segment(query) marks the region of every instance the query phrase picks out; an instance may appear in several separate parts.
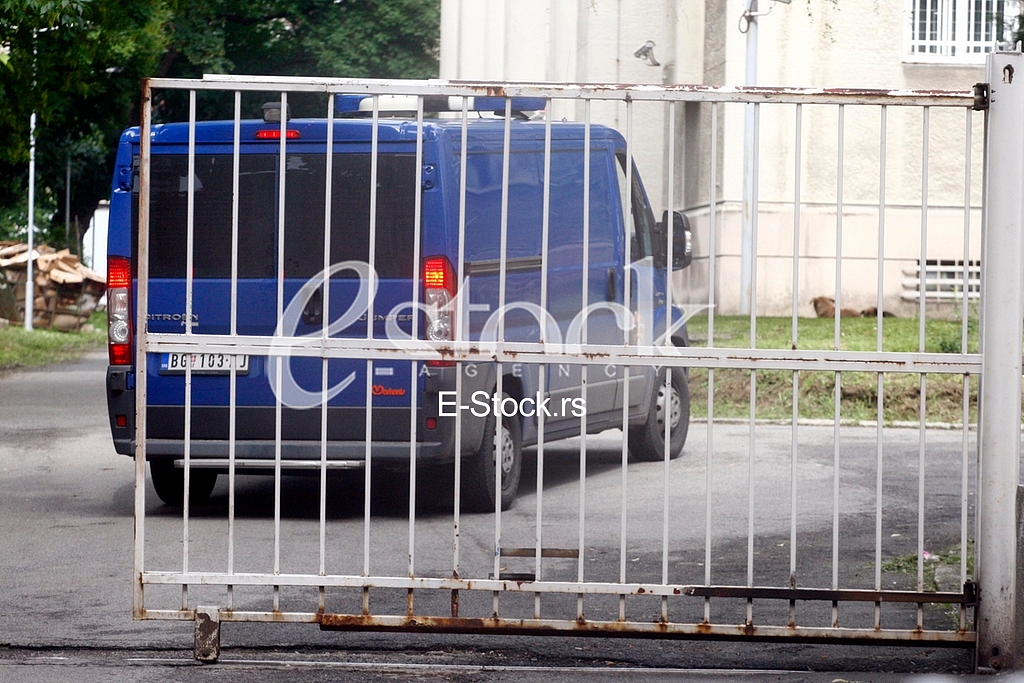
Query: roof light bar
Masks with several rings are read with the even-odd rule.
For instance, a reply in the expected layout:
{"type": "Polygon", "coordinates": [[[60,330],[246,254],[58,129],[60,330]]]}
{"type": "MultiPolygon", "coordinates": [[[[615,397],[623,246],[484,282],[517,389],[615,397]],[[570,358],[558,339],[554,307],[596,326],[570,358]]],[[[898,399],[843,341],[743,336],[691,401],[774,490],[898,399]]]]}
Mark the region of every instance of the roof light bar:
{"type": "MultiPolygon", "coordinates": [[[[263,120],[267,123],[279,123],[281,120],[281,101],[271,101],[263,104],[262,106],[263,120]]],[[[286,110],[286,120],[291,120],[289,105],[286,110]]]]}
{"type": "MultiPolygon", "coordinates": [[[[336,96],[336,108],[339,113],[369,113],[373,111],[373,99],[372,95],[340,94],[336,96]]],[[[413,95],[379,95],[378,100],[378,111],[383,112],[407,111],[416,112],[418,104],[418,97],[413,95]]],[[[462,110],[463,98],[458,96],[423,96],[423,112],[458,112],[462,110]]],[[[467,97],[469,111],[504,113],[506,97],[467,97]]],[[[536,111],[545,110],[547,103],[545,98],[533,97],[512,97],[511,110],[517,112],[536,111]]]]}

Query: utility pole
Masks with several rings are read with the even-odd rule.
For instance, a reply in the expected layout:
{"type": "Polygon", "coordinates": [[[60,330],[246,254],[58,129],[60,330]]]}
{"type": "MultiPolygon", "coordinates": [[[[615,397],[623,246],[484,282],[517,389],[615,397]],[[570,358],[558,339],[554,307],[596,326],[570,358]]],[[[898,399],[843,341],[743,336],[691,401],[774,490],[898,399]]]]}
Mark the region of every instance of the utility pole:
{"type": "MultiPolygon", "coordinates": [[[[24,329],[28,331],[33,331],[34,305],[34,260],[33,256],[35,223],[34,218],[35,190],[35,142],[36,112],[32,111],[30,118],[30,148],[28,202],[28,256],[25,289],[25,310],[24,329]]],[[[34,29],[33,34],[33,96],[36,85],[35,75],[37,50],[36,41],[37,35],[34,29]]]]}
{"type": "MultiPolygon", "coordinates": [[[[756,194],[754,183],[755,168],[754,153],[754,105],[749,103],[745,105],[744,148],[744,177],[742,211],[741,248],[740,313],[745,315],[750,313],[752,289],[757,284],[752,282],[753,258],[753,230],[756,194]]],[[[745,85],[752,86],[757,85],[757,32],[758,0],[749,0],[748,10],[744,16],[746,20],[746,54],[745,85]]]]}
{"type": "MultiPolygon", "coordinates": [[[[744,150],[744,180],[741,235],[740,314],[750,314],[753,289],[757,285],[752,280],[753,265],[756,256],[753,252],[753,235],[757,209],[755,130],[755,104],[748,103],[745,107],[744,150]]],[[[741,19],[740,30],[746,34],[746,64],[744,86],[757,86],[758,17],[770,14],[776,3],[790,4],[792,0],[765,0],[769,3],[767,11],[759,12],[759,0],[748,0],[748,6],[741,19]]]]}

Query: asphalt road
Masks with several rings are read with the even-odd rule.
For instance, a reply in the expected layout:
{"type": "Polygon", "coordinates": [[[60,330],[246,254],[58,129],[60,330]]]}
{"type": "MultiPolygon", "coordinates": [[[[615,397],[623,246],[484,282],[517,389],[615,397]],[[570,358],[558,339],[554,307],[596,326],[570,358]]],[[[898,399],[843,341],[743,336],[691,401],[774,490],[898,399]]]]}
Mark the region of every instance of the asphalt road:
{"type": "MultiPolygon", "coordinates": [[[[713,680],[903,680],[909,672],[969,672],[971,651],[941,648],[572,638],[330,633],[310,625],[225,624],[221,665],[200,667],[191,662],[192,623],[132,621],[133,464],[113,451],[107,427],[103,386],[104,354],[93,354],[80,362],[0,376],[0,664],[0,680],[223,680],[259,676],[266,680],[434,680],[634,679],[713,680]]],[[[632,463],[627,470],[626,523],[622,525],[621,435],[614,432],[588,438],[583,566],[586,580],[617,580],[624,563],[627,581],[660,581],[663,555],[664,482],[668,482],[669,581],[700,584],[704,579],[707,426],[694,423],[684,455],[665,470],[663,463],[632,463]],[[625,563],[619,549],[623,525],[627,537],[625,563]]],[[[745,584],[748,563],[749,447],[747,426],[716,425],[711,466],[712,582],[745,584]]],[[[757,585],[789,584],[791,428],[759,425],[755,441],[753,573],[757,585]]],[[[874,582],[876,430],[844,427],[840,440],[840,539],[836,574],[842,587],[870,588],[874,582]]],[[[801,426],[797,464],[797,577],[798,585],[828,587],[833,571],[833,428],[801,426]]],[[[918,525],[918,431],[886,429],[883,480],[883,559],[916,552],[918,525]]],[[[959,545],[961,433],[929,430],[925,471],[924,544],[930,552],[945,552],[959,545]]],[[[409,514],[404,479],[375,472],[369,546],[371,573],[403,575],[409,570],[409,514]]],[[[549,447],[544,468],[543,535],[545,547],[576,548],[579,539],[580,481],[576,441],[549,447]]],[[[281,570],[309,572],[318,570],[319,480],[289,476],[282,481],[281,570]]],[[[237,481],[235,570],[272,571],[274,561],[273,482],[244,476],[237,481]]],[[[362,476],[336,477],[328,485],[327,570],[360,573],[364,562],[364,501],[362,476]]],[[[415,568],[417,575],[451,575],[452,514],[431,490],[420,490],[415,531],[415,568]]],[[[220,482],[209,505],[193,511],[190,523],[189,567],[221,570],[226,562],[227,486],[220,482]]],[[[182,560],[182,513],[162,505],[147,487],[147,569],[180,569],[182,560]]],[[[493,514],[462,516],[459,565],[463,576],[485,576],[493,569],[493,514]]],[[[525,463],[520,499],[502,518],[502,545],[532,546],[536,527],[536,455],[525,463]]],[[[402,613],[406,595],[383,591],[370,599],[375,613],[402,613]]],[[[283,590],[282,609],[316,609],[316,591],[283,590]]],[[[615,597],[587,599],[584,610],[589,618],[614,618],[619,606],[615,597]]],[[[270,608],[270,590],[236,590],[236,608],[270,608]]],[[[626,615],[640,621],[658,616],[660,600],[629,599],[626,615]]],[[[543,599],[544,616],[575,617],[575,597],[543,599]]],[[[502,615],[527,616],[534,604],[532,596],[502,596],[502,615]]],[[[545,559],[544,578],[576,578],[575,560],[545,559]]],[[[840,610],[841,626],[871,625],[871,605],[840,610]]],[[[691,599],[670,604],[673,619],[700,618],[704,602],[691,599]]],[[[178,607],[181,590],[147,591],[147,607],[178,607]]],[[[756,606],[756,623],[786,622],[789,605],[756,606]]],[[[328,611],[359,611],[358,598],[340,591],[328,594],[328,611]]],[[[956,617],[935,606],[923,614],[927,628],[950,628],[956,617]]],[[[713,619],[737,624],[746,606],[714,603],[713,619]]],[[[800,605],[800,623],[827,624],[829,607],[800,605]]],[[[463,598],[462,614],[490,613],[491,595],[463,598]]],[[[444,612],[449,597],[417,594],[417,610],[444,612]]],[[[886,625],[913,627],[914,609],[885,613],[886,625]]],[[[885,572],[884,586],[912,587],[915,574],[885,572]]],[[[533,571],[532,560],[505,558],[501,571],[533,571]]],[[[224,594],[192,589],[189,603],[220,602],[224,594]]]]}

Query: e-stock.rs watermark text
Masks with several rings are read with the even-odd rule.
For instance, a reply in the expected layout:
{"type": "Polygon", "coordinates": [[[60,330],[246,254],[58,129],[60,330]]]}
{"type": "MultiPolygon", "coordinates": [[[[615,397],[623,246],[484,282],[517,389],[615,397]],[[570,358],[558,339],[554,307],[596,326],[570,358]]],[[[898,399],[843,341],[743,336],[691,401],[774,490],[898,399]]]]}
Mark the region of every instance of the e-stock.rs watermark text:
{"type": "Polygon", "coordinates": [[[586,415],[586,403],[583,397],[564,397],[553,401],[551,397],[546,397],[540,392],[533,396],[518,399],[508,396],[493,395],[483,390],[472,393],[469,405],[459,405],[458,393],[454,391],[439,391],[439,417],[454,417],[461,411],[468,411],[476,417],[485,417],[489,415],[501,416],[509,418],[518,416],[527,417],[543,416],[552,418],[565,417],[582,417],[586,415]]]}

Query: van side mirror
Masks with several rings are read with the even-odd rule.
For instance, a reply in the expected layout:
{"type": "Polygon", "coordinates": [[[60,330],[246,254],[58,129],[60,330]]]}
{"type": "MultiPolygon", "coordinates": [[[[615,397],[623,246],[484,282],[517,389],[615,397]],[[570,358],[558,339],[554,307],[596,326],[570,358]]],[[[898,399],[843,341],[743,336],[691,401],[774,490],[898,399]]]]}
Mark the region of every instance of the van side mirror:
{"type": "MultiPolygon", "coordinates": [[[[679,211],[672,212],[673,222],[672,270],[678,270],[688,267],[692,261],[692,234],[688,217],[679,211]]],[[[669,250],[667,245],[668,233],[667,226],[668,212],[664,211],[661,221],[656,228],[657,232],[655,240],[657,245],[656,249],[661,252],[658,265],[664,266],[667,260],[669,250]]]]}

